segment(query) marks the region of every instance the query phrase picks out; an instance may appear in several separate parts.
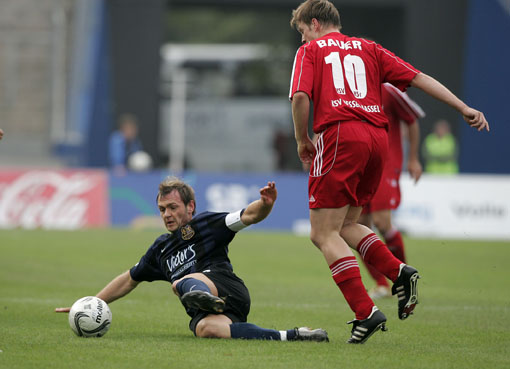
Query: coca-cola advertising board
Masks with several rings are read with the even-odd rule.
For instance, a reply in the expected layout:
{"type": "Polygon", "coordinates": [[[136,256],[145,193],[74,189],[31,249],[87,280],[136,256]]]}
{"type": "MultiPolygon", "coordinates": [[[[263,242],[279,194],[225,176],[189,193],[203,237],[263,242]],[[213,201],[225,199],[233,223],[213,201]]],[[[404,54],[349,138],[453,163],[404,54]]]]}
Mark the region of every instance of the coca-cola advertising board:
{"type": "Polygon", "coordinates": [[[0,228],[10,228],[19,227],[29,229],[39,228],[48,229],[77,229],[87,227],[96,227],[109,225],[108,177],[106,171],[96,170],[0,170],[0,228]]]}

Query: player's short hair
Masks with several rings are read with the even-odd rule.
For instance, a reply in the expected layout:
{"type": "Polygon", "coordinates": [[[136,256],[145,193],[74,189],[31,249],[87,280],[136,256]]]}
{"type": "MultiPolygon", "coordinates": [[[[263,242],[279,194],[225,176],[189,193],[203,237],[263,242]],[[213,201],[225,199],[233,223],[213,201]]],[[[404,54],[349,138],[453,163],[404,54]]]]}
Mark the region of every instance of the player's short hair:
{"type": "Polygon", "coordinates": [[[340,31],[341,27],[340,14],[334,5],[329,0],[307,0],[299,5],[298,7],[292,11],[292,17],[290,23],[291,27],[297,29],[297,24],[301,22],[307,25],[311,25],[313,17],[322,24],[336,26],[340,31]]]}
{"type": "MultiPolygon", "coordinates": [[[[187,205],[192,201],[196,204],[194,191],[192,187],[183,181],[178,178],[173,176],[169,176],[162,181],[159,185],[159,189],[156,201],[158,201],[160,197],[167,195],[175,190],[178,192],[184,204],[187,205]]],[[[196,205],[192,214],[193,216],[196,211],[196,205]]]]}

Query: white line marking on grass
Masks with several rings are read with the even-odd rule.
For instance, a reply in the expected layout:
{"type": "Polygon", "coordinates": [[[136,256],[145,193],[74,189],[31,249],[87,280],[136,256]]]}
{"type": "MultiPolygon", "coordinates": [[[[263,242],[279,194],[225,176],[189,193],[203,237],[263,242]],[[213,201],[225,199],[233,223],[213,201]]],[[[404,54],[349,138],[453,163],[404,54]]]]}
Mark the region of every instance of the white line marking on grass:
{"type": "Polygon", "coordinates": [[[64,300],[60,299],[41,299],[26,297],[3,297],[1,298],[0,299],[0,303],[17,303],[38,304],[60,304],[65,303],[64,300]]]}
{"type": "Polygon", "coordinates": [[[280,302],[276,303],[252,302],[252,306],[258,307],[269,308],[290,308],[313,309],[328,309],[332,308],[332,304],[321,303],[323,304],[313,303],[295,303],[293,302],[285,303],[280,302]]]}
{"type": "Polygon", "coordinates": [[[456,311],[460,310],[469,311],[484,311],[501,312],[510,312],[510,307],[506,306],[498,306],[490,305],[492,306],[487,306],[475,305],[477,306],[469,305],[463,305],[465,306],[457,305],[431,305],[419,304],[418,307],[424,310],[441,311],[456,311]]]}

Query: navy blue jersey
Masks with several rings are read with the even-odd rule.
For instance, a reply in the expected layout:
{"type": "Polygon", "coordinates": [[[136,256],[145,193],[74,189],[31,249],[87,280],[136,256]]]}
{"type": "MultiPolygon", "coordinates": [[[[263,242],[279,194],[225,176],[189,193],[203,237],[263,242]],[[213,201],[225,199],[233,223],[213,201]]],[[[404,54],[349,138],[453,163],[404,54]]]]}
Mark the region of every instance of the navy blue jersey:
{"type": "Polygon", "coordinates": [[[203,212],[193,218],[189,223],[172,233],[165,234],[158,237],[142,258],[130,271],[131,278],[136,281],[147,281],[164,280],[172,282],[190,273],[199,273],[207,269],[226,269],[233,271],[228,255],[228,246],[234,237],[237,230],[244,228],[243,224],[239,225],[242,212],[234,213],[223,213],[203,212]]]}

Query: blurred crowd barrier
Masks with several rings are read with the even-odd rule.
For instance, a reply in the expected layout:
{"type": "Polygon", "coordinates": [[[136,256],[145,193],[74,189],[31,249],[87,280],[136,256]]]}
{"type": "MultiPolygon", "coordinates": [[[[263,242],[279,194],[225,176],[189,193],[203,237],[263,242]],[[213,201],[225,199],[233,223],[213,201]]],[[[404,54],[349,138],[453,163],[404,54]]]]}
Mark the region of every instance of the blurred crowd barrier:
{"type": "MultiPolygon", "coordinates": [[[[126,227],[164,229],[156,205],[157,184],[168,175],[168,171],[154,171],[143,173],[129,173],[123,176],[118,176],[104,170],[18,170],[0,170],[0,228],[77,229],[95,227],[126,227]]],[[[413,237],[470,239],[510,239],[510,176],[461,175],[449,176],[424,175],[417,185],[407,175],[402,178],[402,202],[394,217],[395,222],[402,231],[413,237]]],[[[254,230],[289,231],[306,236],[310,228],[308,217],[307,178],[306,173],[231,173],[185,172],[181,177],[196,190],[197,212],[206,211],[230,212],[244,208],[252,201],[259,198],[259,189],[269,181],[275,181],[278,189],[278,199],[273,211],[267,220],[250,228],[254,230]]]]}

